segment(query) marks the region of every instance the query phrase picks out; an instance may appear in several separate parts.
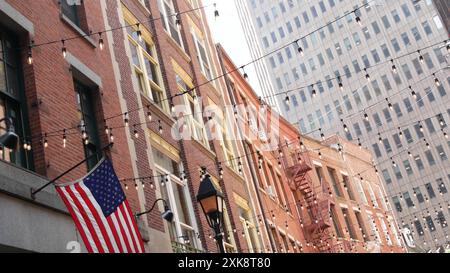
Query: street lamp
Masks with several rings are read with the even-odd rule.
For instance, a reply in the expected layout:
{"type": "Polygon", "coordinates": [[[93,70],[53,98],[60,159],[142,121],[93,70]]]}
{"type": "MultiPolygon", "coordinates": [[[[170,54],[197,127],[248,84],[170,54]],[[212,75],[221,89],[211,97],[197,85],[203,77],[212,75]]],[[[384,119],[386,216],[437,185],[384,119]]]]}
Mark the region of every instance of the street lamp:
{"type": "Polygon", "coordinates": [[[173,218],[173,213],[170,209],[168,205],[166,200],[162,199],[157,199],[152,206],[150,210],[141,213],[137,213],[135,214],[136,218],[139,218],[141,216],[149,213],[152,212],[155,207],[157,203],[157,202],[162,201],[164,204],[164,212],[161,213],[161,217],[167,221],[170,222],[172,222],[173,218]]]}
{"type": "Polygon", "coordinates": [[[223,236],[221,230],[221,226],[223,222],[223,208],[224,202],[223,195],[214,185],[209,174],[206,174],[200,184],[199,190],[197,196],[197,200],[200,204],[205,215],[209,226],[214,230],[215,234],[215,238],[217,242],[219,249],[220,253],[225,253],[223,242],[223,236]]]}

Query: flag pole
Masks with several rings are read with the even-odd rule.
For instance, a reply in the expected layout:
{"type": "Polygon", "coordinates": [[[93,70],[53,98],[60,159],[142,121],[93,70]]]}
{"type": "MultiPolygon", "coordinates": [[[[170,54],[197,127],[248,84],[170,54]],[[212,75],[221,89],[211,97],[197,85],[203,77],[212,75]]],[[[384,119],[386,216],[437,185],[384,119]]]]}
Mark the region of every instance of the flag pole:
{"type": "Polygon", "coordinates": [[[50,185],[54,183],[61,178],[69,173],[83,164],[87,161],[101,153],[105,152],[105,151],[113,146],[113,143],[111,143],[99,150],[95,153],[87,157],[69,169],[50,181],[44,185],[37,189],[31,188],[31,197],[34,201],[36,198],[36,194],[38,193],[50,185]]]}

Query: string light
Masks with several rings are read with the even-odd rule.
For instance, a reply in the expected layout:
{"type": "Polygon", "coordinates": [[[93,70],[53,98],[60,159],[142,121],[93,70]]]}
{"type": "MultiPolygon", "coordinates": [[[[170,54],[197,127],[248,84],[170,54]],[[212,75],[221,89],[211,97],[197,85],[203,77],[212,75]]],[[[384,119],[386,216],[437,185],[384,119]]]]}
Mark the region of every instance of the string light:
{"type": "Polygon", "coordinates": [[[298,53],[302,56],[300,57],[304,57],[304,52],[302,47],[300,46],[299,41],[300,40],[296,40],[295,42],[297,45],[297,49],[298,53]]]}
{"type": "Polygon", "coordinates": [[[104,48],[104,42],[102,36],[102,32],[99,32],[99,46],[100,50],[103,50],[104,48]]]}
{"type": "Polygon", "coordinates": [[[390,102],[388,98],[386,98],[386,100],[388,104],[389,109],[392,110],[393,110],[393,106],[391,102],[390,102]]]}
{"type": "Polygon", "coordinates": [[[112,144],[114,141],[114,136],[112,131],[112,127],[110,130],[110,140],[112,144]]]}
{"type": "Polygon", "coordinates": [[[285,101],[286,105],[288,105],[289,107],[290,103],[290,99],[288,95],[286,93],[285,101]]]}
{"type": "Polygon", "coordinates": [[[421,50],[418,50],[417,52],[419,55],[419,60],[423,65],[424,61],[424,58],[422,54],[421,55],[421,50]]]}
{"type": "Polygon", "coordinates": [[[48,146],[47,133],[45,133],[43,141],[44,145],[44,148],[48,148],[48,146]]]}
{"type": "Polygon", "coordinates": [[[436,78],[434,80],[437,87],[440,87],[441,85],[441,84],[438,78],[437,78],[435,73],[431,74],[436,78]]]}
{"type": "Polygon", "coordinates": [[[162,125],[161,120],[158,120],[159,128],[158,127],[159,134],[163,135],[161,134],[163,134],[163,129],[162,125]]]}
{"type": "Polygon", "coordinates": [[[245,66],[242,66],[241,68],[243,72],[243,75],[244,79],[248,80],[246,79],[248,79],[248,75],[245,71],[245,66]]]}
{"type": "Polygon", "coordinates": [[[367,68],[364,68],[365,74],[366,72],[365,78],[366,78],[369,83],[371,79],[369,73],[367,72],[367,68]]]}
{"type": "Polygon", "coordinates": [[[322,128],[319,128],[320,133],[322,140],[325,140],[325,135],[322,130],[322,128]]]}
{"type": "Polygon", "coordinates": [[[360,17],[356,15],[356,10],[355,12],[356,18],[355,19],[357,23],[361,26],[362,26],[362,21],[360,17]]]}
{"type": "Polygon", "coordinates": [[[32,48],[31,44],[28,48],[28,51],[27,62],[30,66],[33,62],[32,52],[32,48]]]}
{"type": "Polygon", "coordinates": [[[181,20],[180,15],[181,14],[177,13],[175,15],[175,21],[176,25],[178,28],[179,30],[181,27],[181,20]]]}
{"type": "Polygon", "coordinates": [[[137,140],[139,137],[139,133],[137,129],[138,128],[134,128],[134,135],[137,140]]]}
{"type": "Polygon", "coordinates": [[[343,127],[344,131],[348,133],[349,131],[348,126],[345,124],[343,119],[341,119],[342,124],[343,122],[343,127]]]}
{"type": "Polygon", "coordinates": [[[65,46],[65,40],[61,40],[62,44],[62,52],[63,58],[66,58],[67,56],[67,50],[65,46]]]}
{"type": "Polygon", "coordinates": [[[341,91],[344,91],[344,87],[342,82],[340,81],[339,83],[339,87],[341,91]]]}
{"type": "Polygon", "coordinates": [[[63,132],[63,148],[66,148],[67,138],[66,133],[66,129],[64,129],[63,132]]]}
{"type": "Polygon", "coordinates": [[[393,72],[396,73],[397,73],[397,69],[395,63],[394,65],[394,61],[395,60],[391,59],[392,67],[391,67],[393,72]]]}
{"type": "Polygon", "coordinates": [[[214,16],[216,20],[219,16],[219,11],[217,9],[217,5],[215,2],[213,5],[215,10],[214,11],[214,16]]]}
{"type": "Polygon", "coordinates": [[[136,32],[139,42],[142,42],[142,33],[140,29],[140,23],[137,23],[136,26],[137,26],[137,30],[136,32]]]}
{"type": "Polygon", "coordinates": [[[317,94],[317,93],[314,87],[314,84],[311,84],[311,91],[312,89],[311,94],[313,98],[315,98],[317,94]]]}
{"type": "Polygon", "coordinates": [[[124,115],[124,123],[127,128],[129,125],[128,113],[126,112],[124,115]]]}
{"type": "Polygon", "coordinates": [[[369,115],[366,113],[364,113],[364,119],[367,121],[369,121],[369,115]]]}

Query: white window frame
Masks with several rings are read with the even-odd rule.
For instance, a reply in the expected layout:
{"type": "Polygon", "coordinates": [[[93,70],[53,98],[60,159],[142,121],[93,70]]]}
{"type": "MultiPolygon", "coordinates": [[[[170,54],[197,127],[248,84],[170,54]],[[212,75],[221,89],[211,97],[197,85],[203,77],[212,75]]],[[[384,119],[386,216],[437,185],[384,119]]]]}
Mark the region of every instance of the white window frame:
{"type": "Polygon", "coordinates": [[[371,199],[375,208],[379,208],[379,204],[377,200],[376,196],[373,190],[370,182],[366,181],[368,191],[371,199]]]}
{"type": "Polygon", "coordinates": [[[201,71],[205,78],[209,80],[212,80],[215,76],[213,67],[211,66],[210,55],[208,48],[207,48],[204,40],[199,38],[196,32],[192,29],[191,31],[195,46],[198,59],[201,71]],[[202,55],[199,48],[199,44],[202,46],[205,54],[206,60],[203,60],[202,55]],[[205,63],[207,64],[208,68],[205,67],[205,63]]]}
{"type": "Polygon", "coordinates": [[[156,175],[168,175],[168,182],[164,186],[168,195],[169,202],[171,211],[172,211],[174,216],[172,222],[176,223],[175,224],[176,234],[177,238],[174,238],[180,243],[185,244],[184,234],[182,232],[182,228],[190,230],[193,232],[194,236],[192,243],[193,247],[200,250],[203,248],[201,242],[196,235],[199,233],[198,224],[197,226],[196,218],[192,204],[193,204],[189,189],[186,183],[168,171],[161,167],[155,164],[156,175]],[[183,186],[183,193],[185,198],[189,216],[192,226],[187,225],[186,223],[182,223],[179,218],[179,214],[178,209],[176,205],[176,198],[174,194],[174,187],[173,182],[183,186]]]}
{"type": "MultiPolygon", "coordinates": [[[[166,93],[165,94],[161,71],[159,64],[157,55],[155,45],[152,41],[147,41],[143,36],[143,39],[147,44],[151,46],[151,53],[147,52],[129,33],[127,33],[128,41],[130,47],[133,46],[135,47],[140,66],[141,67],[136,66],[133,61],[132,56],[130,59],[131,66],[133,67],[133,73],[139,76],[137,80],[140,80],[143,88],[143,95],[148,98],[156,104],[159,107],[167,113],[169,109],[168,109],[166,93]],[[157,67],[156,75],[157,79],[160,84],[158,84],[148,77],[148,73],[147,68],[145,64],[145,59],[147,59],[157,67]],[[152,88],[161,94],[161,105],[158,105],[155,100],[152,93],[152,88]]],[[[130,50],[131,53],[131,47],[130,50]]]]}
{"type": "Polygon", "coordinates": [[[208,137],[204,123],[203,116],[203,110],[200,101],[197,96],[194,89],[192,92],[187,93],[183,96],[185,101],[185,105],[187,105],[189,113],[188,112],[188,118],[190,126],[191,136],[209,150],[210,148],[208,137]],[[192,103],[194,106],[194,112],[193,114],[190,104],[192,103]],[[194,93],[192,96],[188,93],[194,93]]]}
{"type": "Polygon", "coordinates": [[[159,9],[159,10],[163,17],[164,17],[162,20],[165,32],[180,46],[183,51],[185,50],[180,28],[176,25],[175,20],[176,20],[174,14],[178,14],[174,7],[173,0],[159,0],[157,1],[159,9]],[[171,30],[172,27],[176,32],[178,37],[173,37],[171,30]],[[167,10],[167,6],[169,9],[171,10],[167,10]]]}

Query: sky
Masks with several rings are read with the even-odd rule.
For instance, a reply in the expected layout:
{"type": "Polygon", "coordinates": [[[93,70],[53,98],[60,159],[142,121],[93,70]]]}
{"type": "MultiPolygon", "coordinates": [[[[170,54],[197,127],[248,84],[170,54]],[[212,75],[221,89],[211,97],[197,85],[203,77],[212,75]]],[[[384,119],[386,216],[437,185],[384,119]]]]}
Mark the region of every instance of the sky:
{"type": "MultiPolygon", "coordinates": [[[[238,15],[234,0],[203,0],[203,5],[209,7],[205,10],[214,41],[221,44],[233,61],[235,65],[239,67],[251,61],[252,59],[238,15]],[[217,2],[217,9],[220,15],[217,19],[214,16],[214,11],[213,4],[217,2]]],[[[261,96],[261,91],[254,67],[251,65],[245,68],[249,78],[249,83],[257,94],[261,96]]]]}

